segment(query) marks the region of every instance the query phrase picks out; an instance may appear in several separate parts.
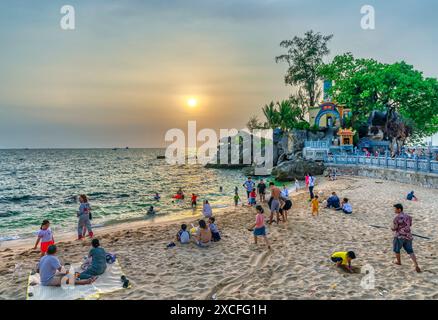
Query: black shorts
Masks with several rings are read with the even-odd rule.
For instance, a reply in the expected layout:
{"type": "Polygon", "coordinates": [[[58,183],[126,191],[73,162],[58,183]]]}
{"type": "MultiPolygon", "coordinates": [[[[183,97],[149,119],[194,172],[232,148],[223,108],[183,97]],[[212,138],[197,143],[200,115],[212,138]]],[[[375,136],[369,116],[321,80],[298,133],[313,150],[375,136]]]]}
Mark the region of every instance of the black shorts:
{"type": "Polygon", "coordinates": [[[331,257],[331,261],[335,263],[341,262],[344,260],[342,258],[338,257],[331,257]]]}

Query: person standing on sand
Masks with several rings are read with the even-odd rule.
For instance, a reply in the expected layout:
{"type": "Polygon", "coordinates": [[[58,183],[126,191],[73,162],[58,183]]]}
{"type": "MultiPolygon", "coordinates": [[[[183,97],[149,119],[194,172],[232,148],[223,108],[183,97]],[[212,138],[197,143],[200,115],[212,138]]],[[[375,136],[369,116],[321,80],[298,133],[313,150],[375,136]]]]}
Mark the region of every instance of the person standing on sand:
{"type": "Polygon", "coordinates": [[[249,204],[249,200],[251,191],[254,189],[255,185],[255,183],[253,182],[251,177],[248,177],[247,181],[243,184],[243,186],[245,189],[247,193],[248,204],[249,204]]]}
{"type": "Polygon", "coordinates": [[[411,216],[408,215],[403,212],[403,206],[400,204],[394,204],[394,211],[396,215],[393,221],[393,225],[391,229],[393,232],[394,230],[393,248],[396,258],[395,264],[401,265],[401,257],[400,252],[402,247],[409,255],[414,264],[416,272],[422,272],[417,262],[416,257],[413,250],[412,243],[413,238],[411,232],[412,220],[411,216]]]}
{"type": "Polygon", "coordinates": [[[306,189],[307,191],[309,187],[309,179],[310,175],[308,172],[305,177],[305,181],[306,189]]]}
{"type": "Polygon", "coordinates": [[[266,200],[265,199],[266,189],[266,185],[263,180],[262,178],[257,186],[257,190],[259,194],[261,204],[262,202],[263,204],[266,200]]]}
{"type": "Polygon", "coordinates": [[[271,182],[269,184],[271,192],[271,200],[270,209],[271,213],[270,215],[269,224],[272,224],[274,213],[276,213],[276,220],[277,224],[279,223],[279,219],[280,201],[280,197],[281,191],[277,186],[276,188],[274,184],[275,183],[271,182]]]}
{"type": "Polygon", "coordinates": [[[315,177],[313,175],[309,174],[308,181],[308,187],[310,196],[310,200],[312,200],[314,198],[314,194],[313,192],[315,184],[315,177]]]}
{"type": "Polygon", "coordinates": [[[78,222],[78,240],[80,240],[84,238],[84,228],[86,228],[88,232],[88,236],[93,239],[93,233],[91,225],[90,217],[91,213],[91,208],[88,202],[87,196],[83,194],[79,196],[80,206],[77,215],[79,219],[78,222]]]}
{"type": "Polygon", "coordinates": [[[55,244],[54,240],[53,233],[50,228],[50,224],[49,220],[44,220],[41,225],[40,229],[37,235],[37,239],[33,250],[37,249],[38,244],[40,243],[41,252],[41,256],[45,255],[48,249],[48,247],[55,244]]]}
{"type": "Polygon", "coordinates": [[[268,248],[269,249],[271,249],[269,241],[266,235],[266,229],[264,221],[264,214],[263,216],[264,211],[261,205],[257,205],[256,208],[256,212],[257,212],[255,224],[250,228],[247,230],[253,231],[254,237],[254,242],[257,246],[257,238],[259,237],[263,237],[265,241],[268,248]]]}
{"type": "Polygon", "coordinates": [[[202,212],[205,218],[209,218],[212,217],[212,209],[208,201],[209,200],[204,200],[203,207],[203,208],[202,212]]]}

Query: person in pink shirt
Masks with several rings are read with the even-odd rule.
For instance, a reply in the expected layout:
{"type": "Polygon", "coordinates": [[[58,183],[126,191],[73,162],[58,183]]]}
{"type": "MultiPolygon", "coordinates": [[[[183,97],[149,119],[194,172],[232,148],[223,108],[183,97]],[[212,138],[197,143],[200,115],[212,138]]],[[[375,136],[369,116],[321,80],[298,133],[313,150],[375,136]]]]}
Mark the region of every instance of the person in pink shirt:
{"type": "Polygon", "coordinates": [[[248,230],[253,231],[255,244],[257,244],[257,241],[258,237],[263,237],[265,241],[268,248],[269,249],[271,249],[268,238],[267,239],[266,232],[264,212],[264,211],[261,205],[257,205],[256,208],[256,212],[257,212],[255,224],[248,230]]]}

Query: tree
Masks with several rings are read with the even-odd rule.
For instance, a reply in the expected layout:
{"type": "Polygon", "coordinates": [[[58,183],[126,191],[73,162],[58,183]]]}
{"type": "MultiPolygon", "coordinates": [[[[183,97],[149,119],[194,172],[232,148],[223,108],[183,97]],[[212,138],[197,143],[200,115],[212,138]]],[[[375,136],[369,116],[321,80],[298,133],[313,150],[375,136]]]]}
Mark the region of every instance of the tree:
{"type": "Polygon", "coordinates": [[[308,123],[302,119],[302,108],[298,105],[296,100],[285,100],[276,103],[272,102],[264,107],[262,110],[267,120],[267,125],[265,126],[273,129],[278,128],[282,129],[283,131],[287,131],[291,129],[296,128],[302,129],[308,127],[308,123]]]}
{"type": "Polygon", "coordinates": [[[276,57],[276,62],[287,62],[289,67],[285,76],[285,83],[294,86],[301,86],[296,97],[303,108],[308,108],[316,105],[321,95],[321,91],[318,82],[322,79],[319,73],[319,68],[323,63],[323,58],[330,53],[327,44],[332,39],[333,35],[324,36],[319,33],[314,33],[312,30],[305,33],[303,38],[295,36],[292,40],[285,40],[280,43],[280,46],[287,49],[287,53],[276,57]]]}
{"type": "MultiPolygon", "coordinates": [[[[335,82],[331,90],[334,100],[349,107],[352,111],[351,124],[357,128],[357,123],[364,122],[373,110],[387,111],[388,119],[399,121],[394,115],[399,114],[403,123],[412,129],[407,128],[402,135],[400,132],[396,133],[406,139],[412,134],[418,138],[438,132],[438,81],[434,78],[425,78],[422,73],[403,61],[392,64],[384,64],[372,59],[355,59],[351,53],[346,54],[335,57],[331,63],[320,67],[319,71],[321,75],[335,82]]],[[[387,134],[395,134],[397,125],[389,125],[387,134]],[[393,128],[391,132],[389,127],[393,128]]]]}
{"type": "Polygon", "coordinates": [[[264,124],[260,122],[257,116],[251,116],[249,120],[246,125],[250,132],[252,133],[254,130],[259,129],[263,129],[265,128],[264,124]]]}

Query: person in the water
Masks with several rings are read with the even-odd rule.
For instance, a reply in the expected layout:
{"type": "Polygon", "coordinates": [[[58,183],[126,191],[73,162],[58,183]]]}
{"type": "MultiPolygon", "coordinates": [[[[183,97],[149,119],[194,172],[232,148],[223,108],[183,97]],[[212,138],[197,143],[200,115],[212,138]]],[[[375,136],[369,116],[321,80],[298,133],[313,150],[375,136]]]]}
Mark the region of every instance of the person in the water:
{"type": "Polygon", "coordinates": [[[156,213],[156,212],[153,206],[150,206],[147,212],[147,215],[155,215],[156,213]]]}
{"type": "Polygon", "coordinates": [[[154,197],[154,200],[159,201],[161,197],[160,197],[159,193],[156,193],[154,197]]]}

